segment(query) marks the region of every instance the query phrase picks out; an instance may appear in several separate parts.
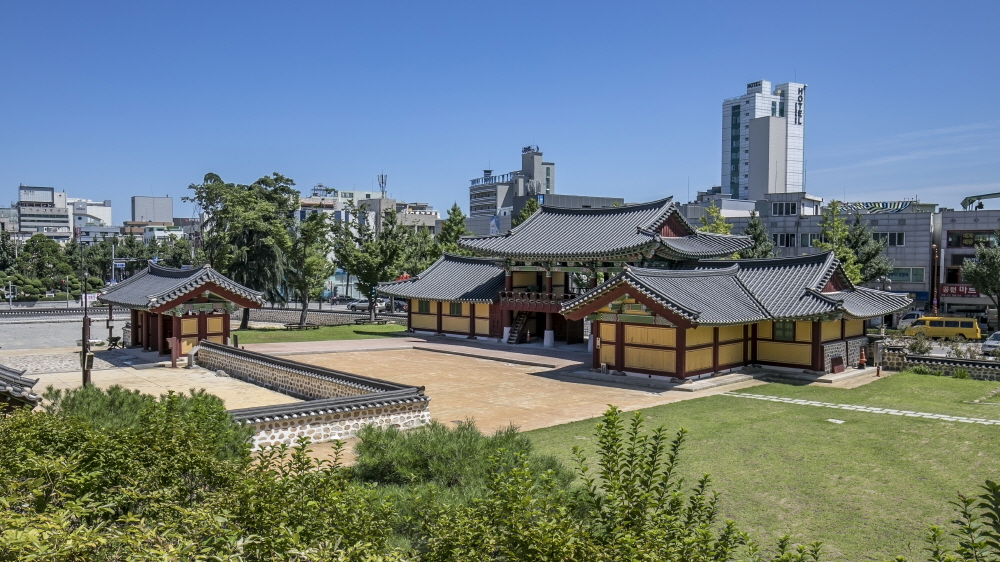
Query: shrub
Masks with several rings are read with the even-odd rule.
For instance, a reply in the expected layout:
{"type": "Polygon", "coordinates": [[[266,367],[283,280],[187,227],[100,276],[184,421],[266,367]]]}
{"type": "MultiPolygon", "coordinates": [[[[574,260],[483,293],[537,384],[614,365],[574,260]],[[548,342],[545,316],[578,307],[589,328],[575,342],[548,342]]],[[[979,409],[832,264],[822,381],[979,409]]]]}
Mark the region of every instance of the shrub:
{"type": "Polygon", "coordinates": [[[932,374],[929,368],[923,365],[919,365],[910,369],[913,373],[921,375],[930,375],[932,374]]]}
{"type": "Polygon", "coordinates": [[[919,332],[911,338],[907,346],[908,353],[918,355],[924,355],[930,352],[932,348],[931,343],[923,333],[919,332]]]}
{"type": "Polygon", "coordinates": [[[953,371],[952,376],[953,378],[965,380],[971,378],[967,370],[963,368],[957,368],[953,371]]]}

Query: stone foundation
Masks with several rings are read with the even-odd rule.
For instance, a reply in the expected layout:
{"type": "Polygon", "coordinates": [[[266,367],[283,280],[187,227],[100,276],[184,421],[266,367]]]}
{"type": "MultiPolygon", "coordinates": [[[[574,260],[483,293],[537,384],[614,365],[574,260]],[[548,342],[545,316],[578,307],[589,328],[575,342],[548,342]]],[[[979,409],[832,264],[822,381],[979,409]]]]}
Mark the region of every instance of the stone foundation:
{"type": "Polygon", "coordinates": [[[235,420],[255,427],[254,448],[280,444],[293,444],[298,437],[309,437],[314,443],[352,437],[364,426],[411,428],[430,422],[429,399],[421,388],[345,373],[203,341],[197,352],[197,365],[210,370],[223,371],[229,376],[300,398],[303,402],[229,411],[235,420]]]}
{"type": "Polygon", "coordinates": [[[990,381],[1000,381],[1000,362],[979,360],[955,359],[931,356],[907,355],[904,351],[883,350],[882,367],[887,370],[894,371],[900,371],[922,366],[932,371],[938,371],[945,376],[953,376],[958,369],[964,369],[971,379],[990,381]]]}

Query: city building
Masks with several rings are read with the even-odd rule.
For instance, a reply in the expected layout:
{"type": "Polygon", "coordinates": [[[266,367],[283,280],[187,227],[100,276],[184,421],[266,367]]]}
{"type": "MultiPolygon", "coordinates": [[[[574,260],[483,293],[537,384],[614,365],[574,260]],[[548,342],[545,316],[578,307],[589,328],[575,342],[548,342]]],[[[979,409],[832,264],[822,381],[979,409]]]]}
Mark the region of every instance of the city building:
{"type": "Polygon", "coordinates": [[[144,238],[147,227],[151,227],[155,226],[162,227],[170,227],[175,226],[173,221],[148,222],[146,221],[125,221],[119,232],[124,236],[129,236],[135,238],[144,238]]]}
{"type": "Polygon", "coordinates": [[[544,162],[539,147],[533,145],[522,148],[521,169],[504,174],[493,176],[493,170],[484,170],[483,177],[470,180],[469,194],[470,206],[469,216],[473,218],[480,217],[509,216],[514,214],[514,196],[545,195],[555,193],[555,164],[551,162],[544,162]]]}
{"type": "Polygon", "coordinates": [[[172,223],[173,217],[173,202],[171,197],[133,196],[131,199],[131,210],[132,222],[172,223]]]}
{"type": "Polygon", "coordinates": [[[11,207],[0,207],[0,231],[11,233],[17,233],[19,229],[18,209],[15,205],[11,207]]]}
{"type": "Polygon", "coordinates": [[[148,224],[144,225],[142,236],[144,241],[148,243],[153,240],[157,240],[184,239],[184,233],[182,227],[171,224],[156,225],[148,224]]]}
{"type": "MultiPolygon", "coordinates": [[[[962,278],[961,269],[964,263],[975,258],[976,245],[995,243],[993,236],[994,232],[1000,225],[1000,210],[971,210],[965,211],[942,208],[935,218],[937,224],[936,228],[935,243],[938,250],[937,261],[933,267],[937,271],[938,283],[938,310],[939,314],[970,315],[979,316],[986,312],[987,308],[993,308],[993,303],[989,298],[980,294],[962,278]]],[[[989,322],[995,326],[996,317],[989,322]]]]}
{"type": "Polygon", "coordinates": [[[425,271],[409,279],[381,284],[380,293],[409,299],[408,325],[411,330],[476,338],[484,335],[516,344],[541,335],[543,345],[550,348],[556,340],[572,343],[584,341],[583,320],[591,321],[590,349],[593,369],[643,377],[691,378],[749,365],[770,365],[820,373],[855,367],[867,342],[863,321],[905,309],[912,303],[907,296],[854,286],[832,254],[750,260],[721,259],[751,245],[749,237],[700,233],[680,214],[680,207],[668,199],[646,203],[599,209],[565,209],[545,206],[515,230],[503,235],[461,238],[458,245],[481,256],[476,258],[445,255],[425,271]],[[597,273],[606,275],[604,283],[597,284],[597,273]],[[585,278],[586,287],[576,285],[577,277],[585,278]]]}
{"type": "Polygon", "coordinates": [[[397,201],[396,206],[398,224],[413,228],[415,231],[422,228],[427,229],[430,234],[434,235],[438,232],[437,222],[441,220],[439,212],[426,203],[408,203],[397,201]]]}
{"type": "Polygon", "coordinates": [[[27,238],[39,233],[59,242],[67,242],[72,236],[72,210],[68,205],[66,193],[61,191],[57,192],[53,187],[40,187],[26,186],[22,184],[19,188],[19,199],[17,203],[18,217],[18,229],[22,237],[27,238]]]}
{"type": "Polygon", "coordinates": [[[112,217],[112,204],[110,200],[98,201],[76,198],[68,198],[67,203],[71,206],[73,217],[73,224],[75,228],[89,225],[100,226],[109,226],[113,224],[112,217]]]}
{"type": "Polygon", "coordinates": [[[89,245],[106,239],[110,240],[121,236],[121,227],[109,226],[103,226],[95,224],[90,224],[83,226],[78,226],[74,228],[74,237],[77,242],[83,245],[89,245]]]}
{"type": "Polygon", "coordinates": [[[320,183],[313,188],[310,197],[301,197],[299,210],[296,216],[297,220],[304,220],[308,215],[321,212],[333,216],[336,221],[345,221],[357,220],[357,217],[351,217],[348,207],[349,202],[359,207],[363,204],[371,215],[377,209],[381,210],[383,205],[377,201],[387,196],[381,191],[339,190],[335,188],[329,188],[320,183]]]}
{"type": "Polygon", "coordinates": [[[722,186],[729,194],[731,199],[754,200],[762,198],[765,194],[799,192],[804,190],[803,150],[805,84],[787,82],[773,87],[768,80],[760,80],[748,84],[745,95],[724,100],[722,106],[722,186]]]}

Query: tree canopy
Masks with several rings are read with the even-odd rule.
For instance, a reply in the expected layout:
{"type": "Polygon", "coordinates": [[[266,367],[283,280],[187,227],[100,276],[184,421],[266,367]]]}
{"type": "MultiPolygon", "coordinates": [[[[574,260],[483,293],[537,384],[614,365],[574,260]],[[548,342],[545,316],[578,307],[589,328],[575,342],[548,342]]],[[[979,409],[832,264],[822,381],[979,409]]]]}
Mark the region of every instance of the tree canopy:
{"type": "Polygon", "coordinates": [[[511,224],[513,228],[521,224],[537,211],[540,209],[540,205],[535,197],[532,197],[527,200],[517,216],[513,218],[511,224]]]}
{"type": "Polygon", "coordinates": [[[887,258],[884,253],[886,246],[886,240],[878,240],[873,237],[872,230],[859,214],[855,214],[853,222],[848,230],[847,241],[848,246],[854,254],[859,267],[860,283],[867,283],[889,275],[892,270],[892,261],[887,258]]]}
{"type": "Polygon", "coordinates": [[[758,259],[775,257],[774,246],[773,241],[764,224],[755,210],[751,210],[747,227],[743,230],[742,234],[751,238],[753,243],[752,246],[739,252],[738,256],[743,259],[758,259]]]}
{"type": "Polygon", "coordinates": [[[465,224],[466,216],[456,201],[448,211],[446,219],[442,221],[440,229],[436,237],[436,243],[440,251],[449,253],[455,255],[471,255],[471,253],[461,248],[457,245],[458,239],[463,236],[470,234],[465,224]]]}
{"type": "Polygon", "coordinates": [[[976,244],[976,254],[974,260],[964,260],[961,271],[961,277],[963,281],[970,284],[982,295],[990,299],[994,306],[1000,308],[1000,245],[996,242],[1000,240],[1000,228],[992,234],[990,242],[980,242],[976,244]]]}
{"type": "Polygon", "coordinates": [[[861,269],[854,251],[849,244],[850,229],[844,216],[842,216],[840,202],[833,200],[823,214],[819,223],[821,230],[821,238],[814,242],[814,246],[827,251],[833,251],[836,258],[840,263],[848,278],[854,283],[861,282],[861,269]]]}
{"type": "MultiPolygon", "coordinates": [[[[356,221],[336,221],[332,223],[333,243],[333,250],[337,264],[347,272],[357,277],[357,287],[360,293],[366,296],[370,302],[375,303],[379,283],[395,279],[400,273],[400,266],[404,257],[406,237],[406,228],[398,225],[395,211],[391,209],[385,210],[381,222],[381,228],[376,231],[374,218],[370,216],[366,204],[356,205],[351,200],[347,207],[348,214],[353,217],[358,217],[356,221]]],[[[376,312],[376,306],[369,306],[370,317],[374,319],[376,312]]]]}
{"type": "Polygon", "coordinates": [[[710,233],[726,235],[731,234],[732,224],[728,223],[722,215],[721,209],[713,203],[705,209],[705,214],[699,220],[701,225],[697,230],[710,233]]]}

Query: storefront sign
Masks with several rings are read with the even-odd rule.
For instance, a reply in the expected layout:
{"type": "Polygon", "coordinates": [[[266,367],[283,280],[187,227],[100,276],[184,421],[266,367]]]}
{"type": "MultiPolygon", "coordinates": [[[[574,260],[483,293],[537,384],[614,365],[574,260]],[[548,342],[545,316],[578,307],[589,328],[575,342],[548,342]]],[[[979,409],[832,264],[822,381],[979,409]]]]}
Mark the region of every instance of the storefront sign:
{"type": "Polygon", "coordinates": [[[941,296],[977,297],[979,296],[978,291],[973,287],[969,285],[953,284],[944,284],[940,286],[940,292],[941,296]]]}

